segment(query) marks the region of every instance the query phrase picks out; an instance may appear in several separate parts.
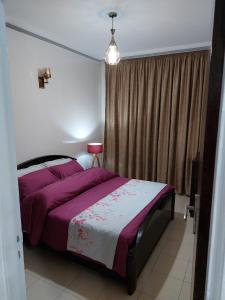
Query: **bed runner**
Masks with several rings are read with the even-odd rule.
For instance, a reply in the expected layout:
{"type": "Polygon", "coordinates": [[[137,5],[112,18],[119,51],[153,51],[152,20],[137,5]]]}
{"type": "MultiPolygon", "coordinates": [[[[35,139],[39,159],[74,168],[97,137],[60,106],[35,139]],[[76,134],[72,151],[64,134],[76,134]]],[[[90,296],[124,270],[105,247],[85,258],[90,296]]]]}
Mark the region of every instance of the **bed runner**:
{"type": "Polygon", "coordinates": [[[110,269],[112,270],[118,239],[122,230],[155,198],[166,185],[161,183],[132,179],[105,197],[98,201],[93,205],[81,212],[81,213],[70,220],[68,231],[68,235],[67,250],[83,255],[94,260],[102,263],[110,269]]]}

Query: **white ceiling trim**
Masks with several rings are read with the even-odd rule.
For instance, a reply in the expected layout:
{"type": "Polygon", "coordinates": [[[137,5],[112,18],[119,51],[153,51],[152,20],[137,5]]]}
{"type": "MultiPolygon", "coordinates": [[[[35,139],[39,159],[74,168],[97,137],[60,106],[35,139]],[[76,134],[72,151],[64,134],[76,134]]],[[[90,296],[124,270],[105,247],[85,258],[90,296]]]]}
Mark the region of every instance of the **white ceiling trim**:
{"type": "Polygon", "coordinates": [[[201,43],[197,43],[181,45],[177,45],[172,47],[156,48],[157,49],[146,50],[134,52],[125,53],[122,57],[122,59],[127,59],[143,57],[153,56],[169,54],[184,52],[194,51],[207,50],[211,49],[212,44],[210,43],[212,42],[203,42],[201,43]]]}
{"type": "Polygon", "coordinates": [[[68,51],[72,52],[76,54],[84,57],[95,61],[100,62],[100,60],[98,59],[83,53],[76,50],[67,46],[57,42],[45,37],[30,31],[23,28],[19,26],[6,22],[6,27],[10,28],[11,29],[24,34],[51,44],[64,49],[68,51]]]}
{"type": "MultiPolygon", "coordinates": [[[[207,50],[211,48],[211,42],[206,42],[204,43],[198,43],[183,45],[179,45],[171,47],[158,48],[156,49],[146,50],[130,53],[126,53],[122,55],[121,59],[128,59],[145,57],[162,55],[169,54],[185,52],[194,51],[207,50]]],[[[98,62],[103,61],[104,61],[104,59],[100,60],[78,51],[74,49],[62,44],[52,40],[40,35],[25,29],[19,26],[7,22],[6,27],[19,32],[41,40],[45,42],[49,43],[66,50],[98,62]]]]}

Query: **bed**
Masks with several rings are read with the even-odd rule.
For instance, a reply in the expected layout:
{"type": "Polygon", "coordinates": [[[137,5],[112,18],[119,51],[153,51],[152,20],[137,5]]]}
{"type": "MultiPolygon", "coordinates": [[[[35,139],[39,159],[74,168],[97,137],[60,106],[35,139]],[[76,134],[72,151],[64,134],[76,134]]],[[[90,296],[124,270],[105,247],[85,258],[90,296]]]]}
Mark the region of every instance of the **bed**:
{"type": "Polygon", "coordinates": [[[78,261],[112,275],[126,282],[129,296],[136,290],[137,278],[169,222],[174,219],[174,208],[175,196],[174,187],[164,184],[125,178],[119,176],[102,168],[92,168],[85,170],[77,163],[75,158],[62,155],[48,155],[30,160],[18,165],[18,176],[20,196],[21,218],[25,240],[32,246],[42,244],[54,250],[69,254],[78,261]]]}

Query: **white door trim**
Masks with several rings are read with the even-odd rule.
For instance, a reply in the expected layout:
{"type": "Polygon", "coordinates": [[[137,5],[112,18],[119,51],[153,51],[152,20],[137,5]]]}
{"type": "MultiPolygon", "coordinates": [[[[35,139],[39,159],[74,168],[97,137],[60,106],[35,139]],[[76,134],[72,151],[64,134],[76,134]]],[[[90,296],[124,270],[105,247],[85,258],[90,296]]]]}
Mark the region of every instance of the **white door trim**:
{"type": "Polygon", "coordinates": [[[23,257],[21,224],[20,220],[19,199],[16,170],[16,160],[14,139],[13,132],[11,103],[7,53],[6,48],[5,20],[4,9],[2,0],[0,0],[0,300],[26,300],[26,294],[23,257]]]}

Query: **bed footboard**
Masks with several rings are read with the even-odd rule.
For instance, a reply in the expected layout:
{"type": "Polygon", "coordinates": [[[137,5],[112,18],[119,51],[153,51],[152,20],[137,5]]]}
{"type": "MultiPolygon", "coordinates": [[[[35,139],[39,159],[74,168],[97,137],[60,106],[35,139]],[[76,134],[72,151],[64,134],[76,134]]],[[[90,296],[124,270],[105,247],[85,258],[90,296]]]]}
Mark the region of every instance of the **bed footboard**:
{"type": "Polygon", "coordinates": [[[137,277],[141,272],[145,264],[165,229],[170,220],[174,219],[174,215],[175,193],[173,192],[166,195],[156,204],[140,227],[137,236],[136,240],[134,244],[129,251],[127,261],[127,278],[128,294],[131,295],[135,291],[137,282],[137,277]]]}

